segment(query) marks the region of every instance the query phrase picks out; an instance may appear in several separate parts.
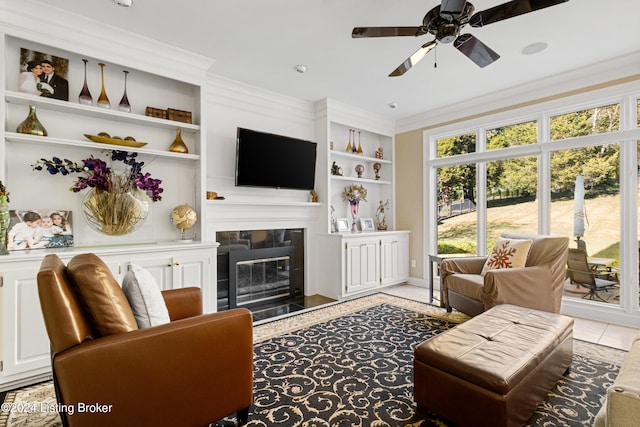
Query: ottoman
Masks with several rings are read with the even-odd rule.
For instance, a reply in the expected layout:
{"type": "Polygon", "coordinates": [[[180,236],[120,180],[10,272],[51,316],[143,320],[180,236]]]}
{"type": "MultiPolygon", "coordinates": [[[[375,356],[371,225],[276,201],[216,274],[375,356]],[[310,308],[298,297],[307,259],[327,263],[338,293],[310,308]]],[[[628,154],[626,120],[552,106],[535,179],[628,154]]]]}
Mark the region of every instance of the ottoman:
{"type": "Polygon", "coordinates": [[[573,353],[573,319],[567,316],[511,305],[499,305],[459,325],[420,344],[414,351],[414,398],[417,404],[460,426],[523,426],[572,362],[573,353]]]}

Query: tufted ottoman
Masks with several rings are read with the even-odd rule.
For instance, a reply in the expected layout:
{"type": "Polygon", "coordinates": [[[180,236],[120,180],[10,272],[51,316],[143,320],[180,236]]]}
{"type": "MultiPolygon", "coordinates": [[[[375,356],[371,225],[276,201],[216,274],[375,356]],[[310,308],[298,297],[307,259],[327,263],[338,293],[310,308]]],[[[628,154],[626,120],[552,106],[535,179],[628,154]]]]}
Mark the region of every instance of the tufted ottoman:
{"type": "Polygon", "coordinates": [[[510,305],[499,305],[455,327],[420,344],[414,351],[414,398],[417,404],[461,426],[522,426],[530,417],[571,363],[573,354],[573,319],[566,316],[510,305]]]}

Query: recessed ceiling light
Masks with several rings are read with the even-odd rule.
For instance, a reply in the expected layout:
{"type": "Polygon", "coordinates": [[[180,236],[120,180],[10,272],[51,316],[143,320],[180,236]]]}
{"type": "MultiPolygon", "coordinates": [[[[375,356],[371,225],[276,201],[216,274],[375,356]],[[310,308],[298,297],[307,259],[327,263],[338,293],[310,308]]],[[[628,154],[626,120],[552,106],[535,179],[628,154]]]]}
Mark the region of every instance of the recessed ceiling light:
{"type": "Polygon", "coordinates": [[[115,4],[125,7],[129,7],[132,5],[132,1],[134,0],[113,0],[115,4]]]}
{"type": "Polygon", "coordinates": [[[295,70],[299,73],[304,74],[306,72],[307,68],[305,65],[300,64],[295,66],[295,70]]]}
{"type": "Polygon", "coordinates": [[[388,107],[392,109],[394,109],[398,107],[398,103],[396,102],[392,102],[388,104],[388,107]]]}
{"type": "Polygon", "coordinates": [[[544,50],[548,47],[548,44],[544,42],[538,42],[527,46],[522,49],[522,54],[526,55],[530,55],[538,53],[544,50]]]}

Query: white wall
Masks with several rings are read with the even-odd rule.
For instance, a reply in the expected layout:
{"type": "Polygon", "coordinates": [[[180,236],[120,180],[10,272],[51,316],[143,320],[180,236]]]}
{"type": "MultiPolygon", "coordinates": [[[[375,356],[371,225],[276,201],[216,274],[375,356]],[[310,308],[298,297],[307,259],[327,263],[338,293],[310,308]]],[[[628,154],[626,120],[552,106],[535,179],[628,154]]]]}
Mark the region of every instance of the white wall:
{"type": "Polygon", "coordinates": [[[236,136],[237,126],[307,140],[315,140],[313,103],[308,102],[289,97],[214,75],[210,74],[207,81],[206,106],[207,139],[208,156],[206,160],[207,166],[207,190],[216,192],[230,201],[241,201],[263,199],[273,202],[304,202],[308,200],[308,191],[259,188],[240,188],[234,186],[235,172],[236,136]]]}

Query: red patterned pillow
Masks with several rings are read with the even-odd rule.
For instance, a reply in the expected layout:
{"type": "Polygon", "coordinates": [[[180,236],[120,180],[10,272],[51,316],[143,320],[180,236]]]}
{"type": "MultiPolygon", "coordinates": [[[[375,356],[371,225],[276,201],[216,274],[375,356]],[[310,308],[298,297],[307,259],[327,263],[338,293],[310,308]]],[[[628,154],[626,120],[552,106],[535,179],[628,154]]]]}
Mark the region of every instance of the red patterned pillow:
{"type": "Polygon", "coordinates": [[[483,267],[481,274],[483,277],[488,270],[524,267],[526,263],[528,253],[533,240],[515,239],[509,239],[498,237],[483,267]]]}

